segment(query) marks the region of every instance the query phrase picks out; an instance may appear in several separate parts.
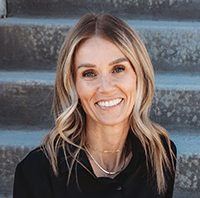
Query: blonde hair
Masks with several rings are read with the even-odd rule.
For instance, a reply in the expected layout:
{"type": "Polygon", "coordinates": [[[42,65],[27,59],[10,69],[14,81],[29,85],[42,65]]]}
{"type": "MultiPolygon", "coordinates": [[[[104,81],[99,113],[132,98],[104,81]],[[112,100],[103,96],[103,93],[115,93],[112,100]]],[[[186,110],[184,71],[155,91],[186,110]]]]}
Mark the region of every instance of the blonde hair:
{"type": "Polygon", "coordinates": [[[149,112],[154,93],[154,74],[151,62],[145,47],[138,35],[130,26],[118,18],[111,15],[105,14],[98,15],[92,14],[87,14],[81,18],[75,27],[71,31],[63,45],[59,56],[55,83],[54,96],[54,105],[55,127],[44,137],[43,144],[47,155],[51,163],[55,175],[58,175],[58,163],[57,158],[60,147],[62,147],[65,155],[65,159],[69,170],[68,182],[70,177],[71,171],[76,161],[78,162],[78,156],[83,146],[85,139],[85,114],[79,103],[78,97],[74,81],[73,63],[74,55],[81,42],[94,36],[98,36],[108,40],[115,44],[121,50],[131,63],[137,75],[137,89],[135,105],[129,119],[130,128],[135,135],[141,142],[145,150],[147,169],[149,162],[153,168],[152,174],[156,175],[158,193],[161,194],[165,192],[166,188],[165,170],[171,172],[176,168],[173,165],[173,153],[171,149],[169,137],[165,129],[149,120],[149,112]],[[170,155],[171,159],[168,158],[162,140],[163,136],[164,137],[169,147],[170,155]],[[70,150],[71,145],[76,147],[75,151],[70,150]],[[73,159],[70,164],[68,160],[70,155],[73,159]],[[68,153],[66,155],[66,148],[68,153]]]}

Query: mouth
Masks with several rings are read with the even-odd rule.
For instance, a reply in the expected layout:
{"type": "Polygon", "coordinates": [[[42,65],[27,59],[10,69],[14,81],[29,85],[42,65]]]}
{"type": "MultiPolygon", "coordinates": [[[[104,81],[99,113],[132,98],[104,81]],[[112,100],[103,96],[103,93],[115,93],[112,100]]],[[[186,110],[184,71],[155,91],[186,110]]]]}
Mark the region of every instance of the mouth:
{"type": "Polygon", "coordinates": [[[102,107],[112,107],[117,105],[122,102],[123,99],[121,98],[122,99],[118,99],[107,101],[103,101],[97,102],[97,106],[98,105],[102,107]]]}

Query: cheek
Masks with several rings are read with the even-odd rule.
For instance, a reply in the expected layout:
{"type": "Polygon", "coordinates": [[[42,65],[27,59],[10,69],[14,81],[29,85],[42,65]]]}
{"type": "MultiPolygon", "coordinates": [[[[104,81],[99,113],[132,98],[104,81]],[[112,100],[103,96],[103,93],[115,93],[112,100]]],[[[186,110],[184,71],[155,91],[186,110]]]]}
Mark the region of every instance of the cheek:
{"type": "Polygon", "coordinates": [[[78,79],[76,79],[75,84],[78,95],[79,99],[83,97],[81,96],[84,95],[83,89],[84,89],[83,83],[80,83],[82,82],[78,79]]]}
{"type": "Polygon", "coordinates": [[[136,97],[137,89],[136,85],[136,81],[133,81],[130,83],[129,90],[131,102],[133,102],[135,105],[136,97]]]}
{"type": "Polygon", "coordinates": [[[77,89],[77,90],[79,101],[84,111],[85,111],[85,106],[87,106],[86,103],[87,97],[85,96],[85,92],[81,91],[84,90],[80,88],[80,87],[78,88],[77,89]]]}
{"type": "Polygon", "coordinates": [[[75,87],[76,85],[76,90],[79,98],[80,98],[81,90],[80,85],[79,87],[79,83],[78,85],[76,81],[75,87]]]}
{"type": "Polygon", "coordinates": [[[85,83],[81,82],[76,82],[76,88],[78,95],[78,97],[84,109],[85,104],[86,105],[88,104],[86,104],[90,97],[90,91],[89,91],[87,86],[85,86],[85,83]]]}

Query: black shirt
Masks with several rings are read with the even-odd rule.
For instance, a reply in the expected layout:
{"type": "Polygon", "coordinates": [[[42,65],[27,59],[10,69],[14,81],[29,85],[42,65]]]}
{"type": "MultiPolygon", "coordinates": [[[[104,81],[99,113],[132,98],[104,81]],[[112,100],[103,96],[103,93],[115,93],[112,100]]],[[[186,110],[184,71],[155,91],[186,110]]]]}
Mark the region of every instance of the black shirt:
{"type": "MultiPolygon", "coordinates": [[[[14,189],[14,198],[111,198],[162,198],[170,198],[172,197],[174,182],[174,174],[170,176],[166,173],[168,175],[167,184],[167,192],[163,195],[158,195],[156,188],[155,176],[150,176],[147,172],[145,155],[144,150],[139,140],[133,135],[131,135],[132,149],[133,156],[127,167],[113,179],[106,177],[102,177],[98,178],[95,176],[89,161],[84,151],[81,151],[79,160],[85,167],[77,163],[73,168],[71,178],[68,186],[67,187],[68,171],[63,152],[61,149],[58,156],[59,168],[59,175],[57,178],[52,171],[50,163],[44,154],[40,149],[36,149],[29,153],[27,157],[21,162],[17,166],[15,174],[14,189]]],[[[171,142],[172,149],[176,156],[176,148],[173,142],[171,142]]],[[[168,155],[169,153],[166,142],[163,142],[168,155]]]]}

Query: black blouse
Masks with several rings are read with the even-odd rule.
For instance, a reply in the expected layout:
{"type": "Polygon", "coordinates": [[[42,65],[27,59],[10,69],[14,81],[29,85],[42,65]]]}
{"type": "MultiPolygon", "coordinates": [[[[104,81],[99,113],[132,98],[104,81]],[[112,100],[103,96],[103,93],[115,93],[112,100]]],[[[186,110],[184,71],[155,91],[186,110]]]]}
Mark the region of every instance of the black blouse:
{"type": "MultiPolygon", "coordinates": [[[[144,150],[139,140],[133,135],[131,135],[132,149],[133,156],[127,167],[113,179],[106,177],[102,177],[98,178],[95,176],[89,161],[84,151],[81,151],[79,160],[85,167],[77,163],[73,169],[69,184],[67,187],[68,171],[63,152],[61,149],[58,156],[59,168],[59,175],[57,178],[52,171],[50,163],[44,154],[40,149],[36,149],[29,153],[27,157],[21,162],[17,166],[15,174],[14,187],[14,198],[113,198],[171,198],[173,193],[174,180],[175,176],[174,174],[170,176],[170,174],[166,172],[167,178],[167,192],[163,195],[158,195],[155,184],[155,176],[150,176],[147,172],[145,156],[144,150]]],[[[173,142],[171,141],[172,150],[176,156],[176,148],[173,142]]],[[[166,142],[163,141],[164,146],[168,155],[169,155],[169,151],[166,142]]],[[[176,165],[176,160],[173,161],[176,165]]]]}

